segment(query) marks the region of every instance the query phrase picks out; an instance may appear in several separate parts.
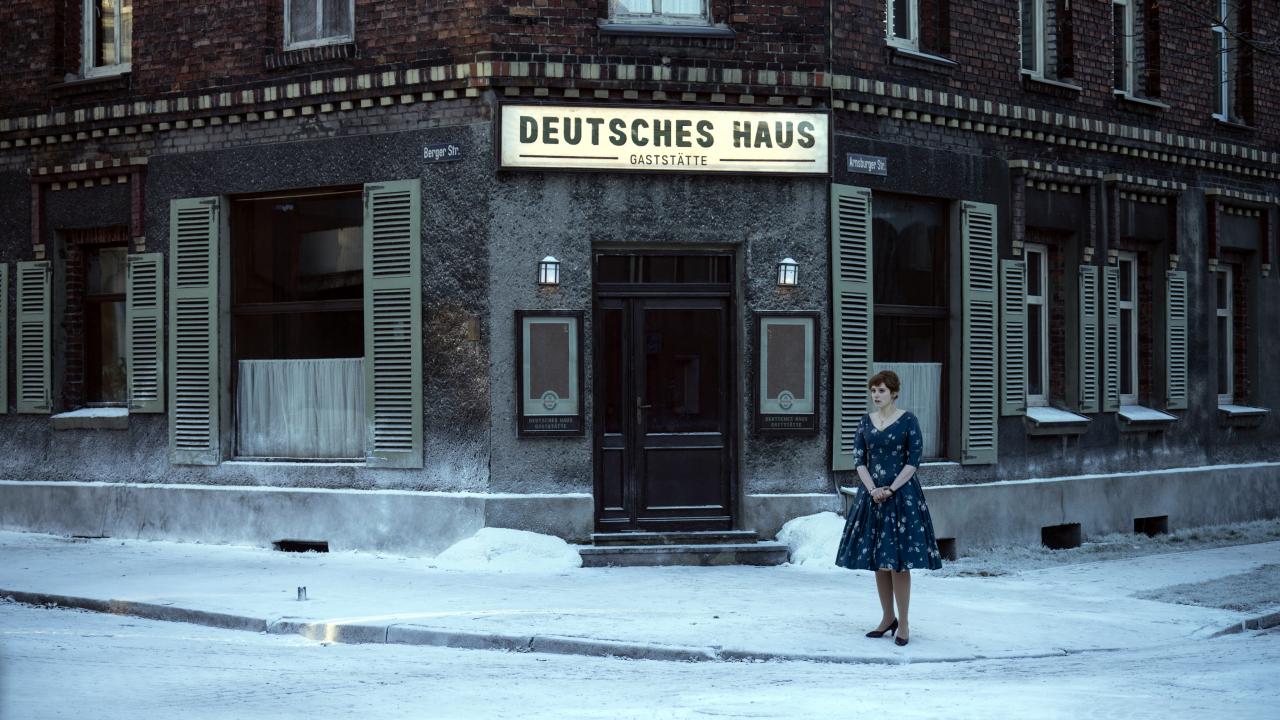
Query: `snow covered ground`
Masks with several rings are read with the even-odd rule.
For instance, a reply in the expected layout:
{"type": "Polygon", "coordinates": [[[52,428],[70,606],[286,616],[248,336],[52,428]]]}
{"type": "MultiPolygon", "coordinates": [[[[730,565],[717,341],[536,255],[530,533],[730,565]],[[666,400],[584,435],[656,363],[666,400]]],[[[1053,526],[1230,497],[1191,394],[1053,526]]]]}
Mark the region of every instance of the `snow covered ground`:
{"type": "MultiPolygon", "coordinates": [[[[1191,719],[1270,720],[1280,700],[1275,668],[1280,667],[1280,632],[1251,633],[1210,640],[1185,640],[1137,650],[1085,653],[1047,658],[897,665],[836,665],[806,662],[744,662],[682,663],[381,645],[325,645],[290,636],[276,636],[0,603],[0,717],[9,720],[170,720],[366,718],[372,720],[514,718],[524,720],[746,718],[796,719],[874,717],[886,718],[1191,719]]],[[[994,635],[1011,631],[994,623],[985,630],[994,635]]]]}

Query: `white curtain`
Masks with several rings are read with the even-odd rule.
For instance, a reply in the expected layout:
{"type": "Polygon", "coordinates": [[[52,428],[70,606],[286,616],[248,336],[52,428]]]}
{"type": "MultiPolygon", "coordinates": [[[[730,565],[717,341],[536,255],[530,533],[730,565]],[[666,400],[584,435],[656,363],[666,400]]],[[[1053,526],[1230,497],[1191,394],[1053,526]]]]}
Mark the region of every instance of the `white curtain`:
{"type": "Polygon", "coordinates": [[[363,359],[240,360],[237,398],[237,454],[242,457],[309,459],[360,458],[365,457],[365,403],[363,359]]]}
{"type": "Polygon", "coordinates": [[[941,401],[941,363],[873,363],[873,372],[888,370],[895,372],[899,377],[901,388],[897,402],[898,406],[915,414],[919,420],[923,437],[923,457],[936,459],[941,453],[941,440],[939,436],[941,401]]]}

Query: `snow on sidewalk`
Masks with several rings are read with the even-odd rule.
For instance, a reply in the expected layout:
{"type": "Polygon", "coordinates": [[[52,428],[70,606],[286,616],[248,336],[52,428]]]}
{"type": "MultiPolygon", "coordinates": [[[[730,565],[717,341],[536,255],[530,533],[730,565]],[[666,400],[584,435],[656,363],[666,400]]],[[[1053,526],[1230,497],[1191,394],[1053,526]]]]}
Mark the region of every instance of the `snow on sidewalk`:
{"type": "Polygon", "coordinates": [[[1278,542],[1042,569],[997,577],[944,577],[923,572],[913,575],[912,644],[906,648],[861,637],[880,617],[871,573],[810,569],[810,565],[775,567],[689,567],[585,569],[529,562],[530,572],[474,569],[486,553],[471,548],[461,571],[438,568],[431,559],[357,553],[289,554],[254,548],[110,539],[84,541],[34,534],[0,533],[0,589],[144,602],[272,620],[290,618],[328,622],[411,625],[452,632],[542,635],[718,650],[746,655],[912,661],[1047,655],[1099,649],[1146,647],[1207,635],[1245,617],[1243,613],[1133,598],[1137,591],[1248,572],[1280,557],[1278,542]],[[295,600],[300,585],[308,587],[308,601],[295,600]]]}

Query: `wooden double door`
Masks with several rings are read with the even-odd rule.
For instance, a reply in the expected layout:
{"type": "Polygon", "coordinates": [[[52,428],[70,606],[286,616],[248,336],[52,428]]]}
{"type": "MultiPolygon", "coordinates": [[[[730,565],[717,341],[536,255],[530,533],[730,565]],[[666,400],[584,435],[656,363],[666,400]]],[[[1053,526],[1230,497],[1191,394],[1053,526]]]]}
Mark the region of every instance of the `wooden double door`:
{"type": "Polygon", "coordinates": [[[674,531],[731,529],[735,481],[734,446],[731,286],[726,283],[597,285],[594,336],[595,388],[595,470],[596,526],[599,531],[674,531]]]}

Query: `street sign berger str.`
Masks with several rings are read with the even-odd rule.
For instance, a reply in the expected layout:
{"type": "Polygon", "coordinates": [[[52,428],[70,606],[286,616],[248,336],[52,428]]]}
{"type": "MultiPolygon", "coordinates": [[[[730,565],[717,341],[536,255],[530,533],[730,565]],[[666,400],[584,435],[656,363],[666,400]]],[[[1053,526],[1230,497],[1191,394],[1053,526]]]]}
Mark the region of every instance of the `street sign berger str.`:
{"type": "Polygon", "coordinates": [[[795,112],[677,108],[527,105],[505,104],[500,107],[500,168],[507,169],[634,170],[657,172],[792,174],[821,175],[828,174],[828,115],[820,112],[795,112]]]}

